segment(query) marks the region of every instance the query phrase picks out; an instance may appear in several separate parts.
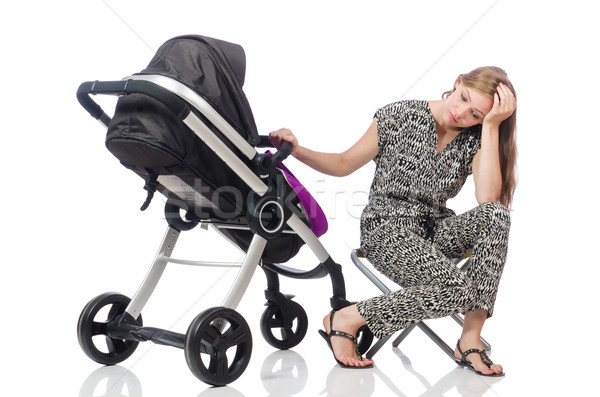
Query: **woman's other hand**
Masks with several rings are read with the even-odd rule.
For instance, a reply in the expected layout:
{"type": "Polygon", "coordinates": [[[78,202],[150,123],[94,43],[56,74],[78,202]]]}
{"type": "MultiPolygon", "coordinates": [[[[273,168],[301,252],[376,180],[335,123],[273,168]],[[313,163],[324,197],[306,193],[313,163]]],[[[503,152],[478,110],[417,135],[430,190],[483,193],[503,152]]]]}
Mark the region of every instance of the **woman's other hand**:
{"type": "Polygon", "coordinates": [[[498,126],[503,121],[512,115],[517,106],[516,98],[510,89],[505,84],[500,83],[497,88],[497,91],[494,95],[494,101],[492,109],[484,118],[483,123],[489,123],[498,126]]]}

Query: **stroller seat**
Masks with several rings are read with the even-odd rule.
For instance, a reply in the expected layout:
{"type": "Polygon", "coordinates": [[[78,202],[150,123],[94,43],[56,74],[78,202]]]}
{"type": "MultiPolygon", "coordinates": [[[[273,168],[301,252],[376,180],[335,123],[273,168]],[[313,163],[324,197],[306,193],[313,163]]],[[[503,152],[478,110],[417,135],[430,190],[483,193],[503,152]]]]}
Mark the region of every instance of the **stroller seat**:
{"type": "MultiPolygon", "coordinates": [[[[333,260],[318,239],[327,229],[327,220],[320,206],[282,162],[292,151],[287,142],[273,153],[256,149],[272,147],[267,137],[258,134],[251,110],[242,88],[245,77],[245,56],[242,46],[203,36],[180,36],[163,43],[145,70],[118,81],[88,81],[79,86],[77,97],[82,106],[107,129],[106,147],[122,164],[143,179],[146,198],[141,209],[147,209],[157,191],[166,198],[165,215],[168,227],[158,252],[137,292],[131,299],[119,293],[105,293],[93,299],[84,307],[78,322],[78,339],[83,351],[93,360],[106,365],[119,363],[133,354],[139,342],[150,341],[184,349],[187,363],[194,375],[204,382],[214,385],[224,385],[235,381],[246,369],[251,356],[252,344],[250,329],[242,316],[235,311],[257,267],[262,267],[267,279],[266,308],[261,318],[261,333],[268,343],[279,349],[288,349],[300,343],[307,331],[307,317],[303,308],[288,295],[279,291],[279,275],[305,280],[330,276],[332,284],[331,308],[338,309],[348,305],[341,266],[333,260]],[[168,263],[180,263],[198,266],[240,266],[238,276],[221,306],[205,310],[196,317],[185,334],[144,326],[141,313],[168,263]],[[211,226],[246,253],[242,264],[190,261],[170,257],[180,234],[200,224],[211,226]],[[319,262],[313,269],[306,271],[283,265],[294,257],[305,243],[315,255],[319,262]],[[113,95],[118,97],[113,117],[108,116],[90,95],[113,95]],[[107,348],[97,346],[95,336],[104,336],[107,348]],[[108,313],[106,318],[99,318],[99,312],[108,313]]],[[[359,334],[359,349],[364,353],[372,342],[372,335],[365,327],[359,334]]]]}

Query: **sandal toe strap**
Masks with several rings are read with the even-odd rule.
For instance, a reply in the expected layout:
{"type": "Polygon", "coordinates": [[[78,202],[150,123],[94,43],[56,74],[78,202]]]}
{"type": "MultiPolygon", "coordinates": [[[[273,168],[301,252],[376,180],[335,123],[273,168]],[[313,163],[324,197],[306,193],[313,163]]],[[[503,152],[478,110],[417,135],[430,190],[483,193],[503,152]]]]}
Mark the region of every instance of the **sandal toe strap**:
{"type": "Polygon", "coordinates": [[[356,337],[353,335],[342,331],[332,330],[329,335],[330,339],[333,336],[340,336],[345,337],[353,341],[355,351],[362,361],[363,358],[360,353],[358,347],[358,343],[356,337]]]}
{"type": "Polygon", "coordinates": [[[463,359],[464,361],[468,355],[473,353],[477,353],[481,358],[484,364],[489,367],[494,364],[487,354],[485,350],[481,350],[473,348],[466,351],[462,353],[463,359]]]}
{"type": "Polygon", "coordinates": [[[483,363],[489,367],[494,364],[487,354],[486,351],[481,351],[480,354],[481,360],[482,358],[483,363]]]}

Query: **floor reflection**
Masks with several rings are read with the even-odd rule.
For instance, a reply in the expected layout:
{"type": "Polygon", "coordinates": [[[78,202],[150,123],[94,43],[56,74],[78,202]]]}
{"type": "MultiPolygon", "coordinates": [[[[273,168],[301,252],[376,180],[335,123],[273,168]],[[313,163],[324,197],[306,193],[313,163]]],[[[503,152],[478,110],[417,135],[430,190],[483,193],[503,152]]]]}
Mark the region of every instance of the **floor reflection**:
{"type": "MultiPolygon", "coordinates": [[[[415,369],[410,359],[397,348],[392,349],[404,368],[393,367],[388,364],[364,369],[346,369],[334,364],[325,380],[325,389],[318,394],[332,397],[341,396],[348,397],[357,396],[364,397],[373,396],[377,385],[377,395],[393,395],[403,397],[408,395],[431,396],[441,396],[455,389],[462,397],[481,397],[495,384],[505,378],[483,378],[463,368],[456,366],[448,373],[435,382],[430,382],[427,377],[415,369]],[[415,393],[415,389],[402,391],[401,386],[407,375],[413,375],[422,386],[422,391],[415,393]]],[[[274,351],[264,359],[260,372],[260,380],[269,397],[288,397],[301,395],[309,379],[308,366],[303,357],[294,350],[274,351]]],[[[116,365],[97,368],[85,379],[80,389],[79,397],[142,397],[142,385],[139,379],[131,370],[116,365]]],[[[230,386],[222,387],[207,387],[197,397],[244,397],[243,393],[230,386]]],[[[322,382],[321,374],[314,374],[313,384],[322,382]]],[[[253,395],[262,395],[254,390],[247,390],[253,395]]]]}
{"type": "MultiPolygon", "coordinates": [[[[394,395],[404,397],[408,393],[401,390],[397,383],[401,383],[396,369],[390,369],[376,366],[368,369],[346,369],[336,365],[329,373],[326,382],[326,389],[320,394],[330,397],[345,396],[358,396],[365,397],[374,395],[375,385],[378,384],[378,395],[394,395]],[[389,373],[394,373],[390,377],[389,373]]],[[[398,348],[394,348],[394,352],[400,359],[405,370],[412,375],[421,383],[425,390],[418,396],[442,396],[454,389],[463,397],[482,397],[495,383],[500,382],[503,378],[484,378],[468,370],[457,366],[433,384],[428,381],[426,377],[414,368],[409,358],[402,353],[398,348]]],[[[409,395],[416,395],[412,389],[409,395]]]]}
{"type": "MultiPolygon", "coordinates": [[[[135,373],[128,369],[116,365],[101,367],[92,372],[85,380],[80,389],[79,397],[143,397],[141,383],[135,373]]],[[[200,393],[197,397],[245,397],[242,393],[230,386],[222,387],[210,387],[200,393]]]]}
{"type": "Polygon", "coordinates": [[[245,397],[242,393],[230,386],[225,386],[221,387],[212,387],[205,390],[197,396],[199,397],[245,397]]]}
{"type": "Polygon", "coordinates": [[[84,381],[80,389],[79,397],[92,397],[96,396],[117,397],[142,397],[142,387],[140,382],[136,375],[128,369],[116,365],[112,366],[101,367],[92,372],[84,381]]]}
{"type": "Polygon", "coordinates": [[[305,361],[301,355],[291,350],[276,351],[268,356],[267,356],[263,363],[260,374],[261,380],[264,387],[270,397],[289,397],[300,393],[306,385],[308,378],[308,369],[305,361]]]}
{"type": "Polygon", "coordinates": [[[375,379],[374,374],[377,370],[376,366],[372,368],[354,369],[343,368],[336,364],[329,373],[326,380],[326,390],[319,395],[324,395],[332,397],[339,396],[372,396],[375,389],[375,379]]]}
{"type": "Polygon", "coordinates": [[[483,377],[457,365],[453,370],[431,385],[424,376],[415,370],[409,358],[401,352],[397,347],[392,350],[400,359],[405,369],[416,377],[423,385],[427,390],[419,396],[441,396],[455,388],[460,395],[464,397],[481,397],[490,389],[493,384],[499,382],[504,378],[498,377],[486,377],[485,382],[483,377]]]}

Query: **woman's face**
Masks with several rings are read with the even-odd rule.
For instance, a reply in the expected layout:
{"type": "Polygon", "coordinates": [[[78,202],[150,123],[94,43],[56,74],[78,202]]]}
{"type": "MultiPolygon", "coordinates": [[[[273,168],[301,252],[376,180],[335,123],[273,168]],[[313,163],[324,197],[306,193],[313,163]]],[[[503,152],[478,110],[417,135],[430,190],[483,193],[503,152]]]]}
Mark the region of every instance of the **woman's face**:
{"type": "Polygon", "coordinates": [[[461,129],[482,123],[484,118],[492,108],[493,104],[493,98],[476,90],[467,87],[459,81],[456,83],[454,92],[446,99],[444,108],[445,110],[445,120],[451,128],[461,129]]]}

